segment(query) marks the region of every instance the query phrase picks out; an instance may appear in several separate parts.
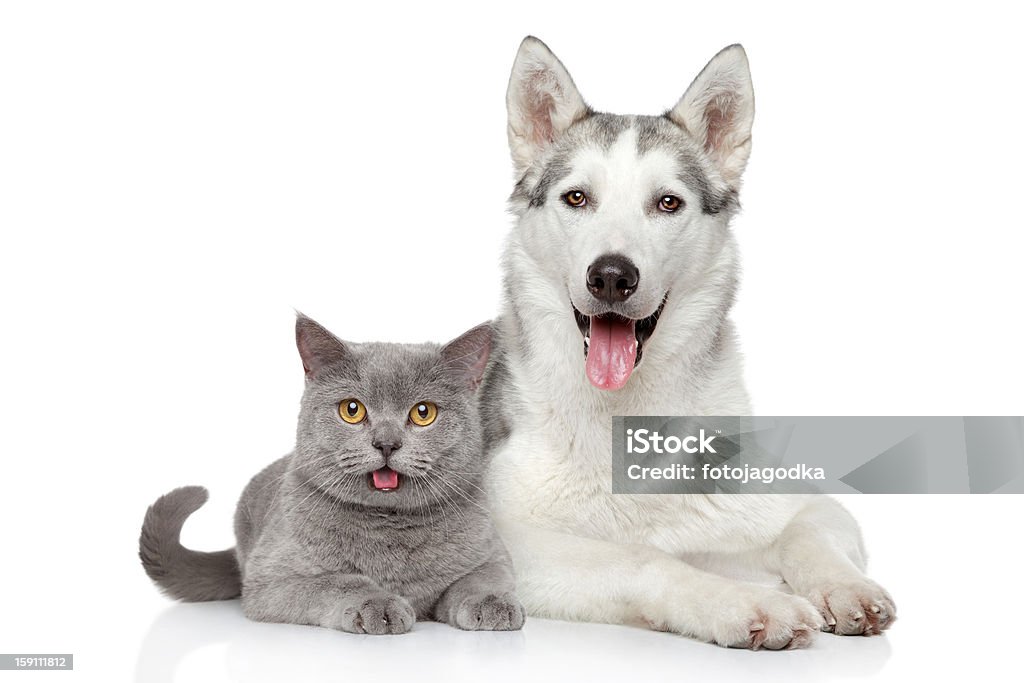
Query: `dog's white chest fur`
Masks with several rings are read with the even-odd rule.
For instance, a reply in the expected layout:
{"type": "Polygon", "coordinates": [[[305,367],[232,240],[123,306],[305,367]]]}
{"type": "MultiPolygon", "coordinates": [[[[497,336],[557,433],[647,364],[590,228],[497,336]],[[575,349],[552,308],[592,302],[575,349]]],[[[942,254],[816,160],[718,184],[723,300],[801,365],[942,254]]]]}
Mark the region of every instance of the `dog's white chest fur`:
{"type": "Polygon", "coordinates": [[[604,455],[610,442],[610,431],[596,427],[593,433],[607,436],[603,450],[591,439],[582,439],[557,452],[556,437],[537,424],[538,431],[529,437],[517,436],[496,453],[492,471],[492,492],[496,514],[505,521],[512,520],[592,538],[625,543],[647,544],[676,555],[711,552],[739,552],[766,545],[777,536],[795,510],[791,499],[776,495],[770,502],[776,503],[771,511],[759,504],[757,519],[751,516],[751,501],[737,500],[734,496],[628,495],[611,493],[611,460],[604,455]],[[599,453],[607,460],[604,467],[586,466],[599,453]]]}
{"type": "Polygon", "coordinates": [[[565,356],[552,347],[548,355],[557,359],[555,367],[525,361],[512,355],[509,359],[516,399],[515,429],[510,439],[495,451],[490,476],[490,488],[498,517],[608,541],[650,545],[674,554],[737,552],[763,546],[775,538],[798,507],[796,500],[779,495],[756,501],[757,518],[749,514],[757,496],[649,495],[612,494],[611,428],[613,415],[631,414],[666,415],[706,413],[706,405],[735,405],[739,414],[745,411],[745,396],[739,395],[717,397],[695,394],[688,396],[675,387],[687,386],[684,368],[659,365],[657,352],[647,359],[652,363],[638,369],[627,388],[617,393],[602,392],[588,385],[582,373],[582,353],[565,356]]]}

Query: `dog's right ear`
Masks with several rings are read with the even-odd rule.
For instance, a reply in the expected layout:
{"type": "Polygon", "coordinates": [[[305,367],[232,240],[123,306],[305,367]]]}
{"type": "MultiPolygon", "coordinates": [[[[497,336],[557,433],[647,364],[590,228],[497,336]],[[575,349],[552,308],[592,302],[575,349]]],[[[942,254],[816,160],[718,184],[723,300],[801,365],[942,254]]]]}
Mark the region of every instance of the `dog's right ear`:
{"type": "Polygon", "coordinates": [[[512,156],[517,172],[522,173],[553,142],[572,124],[588,115],[590,111],[564,66],[543,42],[529,35],[521,44],[513,66],[506,97],[508,116],[508,136],[512,156]]]}
{"type": "Polygon", "coordinates": [[[295,331],[297,348],[301,357],[307,381],[313,379],[319,375],[325,367],[344,361],[349,354],[349,350],[345,343],[315,321],[300,313],[297,315],[295,331]]]}

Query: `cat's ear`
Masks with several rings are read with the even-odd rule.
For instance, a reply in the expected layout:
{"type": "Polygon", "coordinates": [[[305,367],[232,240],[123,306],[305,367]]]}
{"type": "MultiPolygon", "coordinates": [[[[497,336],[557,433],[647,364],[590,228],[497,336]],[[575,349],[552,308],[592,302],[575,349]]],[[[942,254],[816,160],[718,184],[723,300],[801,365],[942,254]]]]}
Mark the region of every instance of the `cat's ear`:
{"type": "Polygon", "coordinates": [[[345,343],[315,321],[299,313],[296,322],[296,343],[307,379],[315,378],[324,368],[341,362],[351,353],[345,343]]]}
{"type": "Polygon", "coordinates": [[[493,331],[490,323],[484,323],[470,330],[444,346],[441,350],[441,357],[447,371],[455,375],[467,385],[471,390],[475,390],[481,383],[491,350],[493,337],[493,331]]]}

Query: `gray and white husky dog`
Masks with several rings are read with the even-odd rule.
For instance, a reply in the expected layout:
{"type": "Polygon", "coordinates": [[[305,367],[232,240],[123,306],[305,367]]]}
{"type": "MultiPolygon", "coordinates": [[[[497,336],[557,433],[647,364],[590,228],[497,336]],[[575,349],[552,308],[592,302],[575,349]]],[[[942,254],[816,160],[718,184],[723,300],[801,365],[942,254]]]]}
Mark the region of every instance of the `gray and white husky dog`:
{"type": "Polygon", "coordinates": [[[826,497],[773,495],[612,495],[610,469],[611,418],[615,415],[750,415],[730,311],[737,285],[738,249],[729,228],[751,144],[754,98],[746,54],[740,45],[727,46],[710,61],[671,110],[660,116],[628,116],[597,113],[586,104],[564,66],[541,41],[528,36],[518,51],[507,92],[508,136],[518,180],[510,201],[517,221],[504,250],[504,305],[498,321],[500,349],[484,384],[493,462],[488,482],[498,523],[513,555],[521,598],[531,614],[564,619],[648,625],[726,646],[775,649],[807,646],[818,629],[840,634],[876,635],[893,623],[896,611],[889,593],[864,575],[865,553],[857,523],[838,503],[826,497]],[[727,577],[757,571],[774,574],[793,592],[727,577]]]}

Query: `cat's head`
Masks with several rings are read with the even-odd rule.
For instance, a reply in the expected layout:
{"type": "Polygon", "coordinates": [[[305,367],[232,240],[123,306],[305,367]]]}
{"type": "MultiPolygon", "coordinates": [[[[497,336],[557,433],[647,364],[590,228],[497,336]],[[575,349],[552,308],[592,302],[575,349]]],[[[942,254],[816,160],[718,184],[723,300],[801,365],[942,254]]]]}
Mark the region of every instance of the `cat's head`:
{"type": "Polygon", "coordinates": [[[445,345],[427,344],[350,343],[340,340],[316,322],[300,314],[296,324],[296,341],[307,379],[298,424],[294,469],[300,477],[335,497],[350,502],[389,507],[413,508],[474,490],[484,469],[482,432],[474,395],[483,378],[492,343],[492,330],[489,324],[479,325],[445,345]]]}

